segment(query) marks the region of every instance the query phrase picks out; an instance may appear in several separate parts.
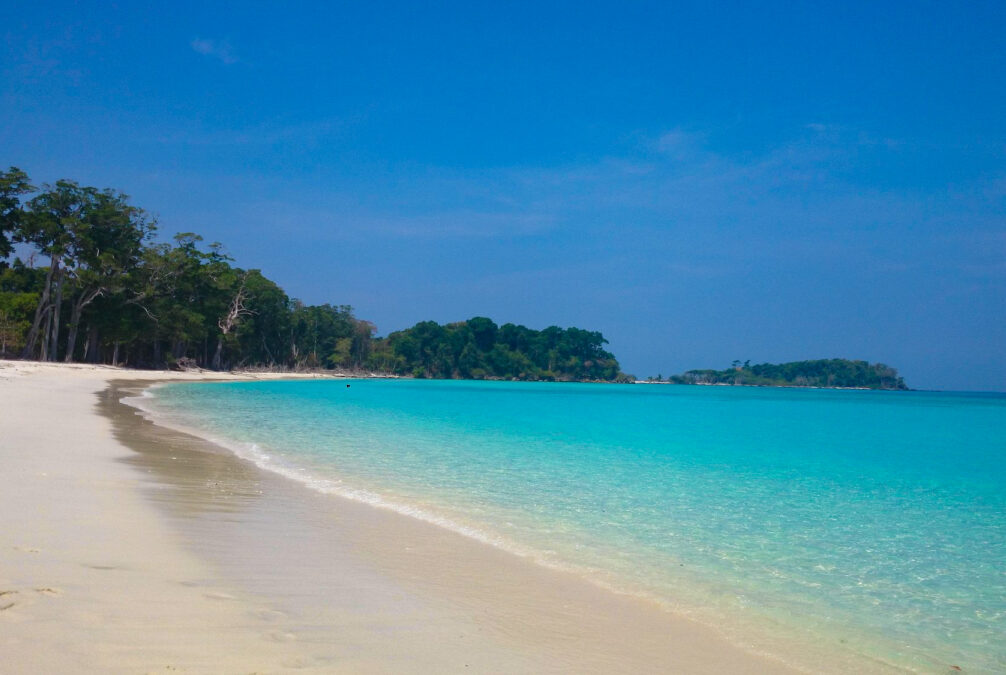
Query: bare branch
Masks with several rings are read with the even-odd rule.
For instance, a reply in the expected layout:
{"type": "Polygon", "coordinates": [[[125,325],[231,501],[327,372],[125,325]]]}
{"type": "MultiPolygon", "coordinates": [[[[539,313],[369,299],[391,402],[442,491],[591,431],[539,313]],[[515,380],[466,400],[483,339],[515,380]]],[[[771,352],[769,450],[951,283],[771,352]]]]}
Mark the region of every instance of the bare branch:
{"type": "Polygon", "coordinates": [[[239,321],[241,317],[256,314],[253,310],[248,309],[245,305],[245,302],[248,298],[246,287],[247,274],[242,277],[240,285],[230,304],[227,314],[218,321],[218,326],[224,335],[228,334],[232,331],[239,321]]]}

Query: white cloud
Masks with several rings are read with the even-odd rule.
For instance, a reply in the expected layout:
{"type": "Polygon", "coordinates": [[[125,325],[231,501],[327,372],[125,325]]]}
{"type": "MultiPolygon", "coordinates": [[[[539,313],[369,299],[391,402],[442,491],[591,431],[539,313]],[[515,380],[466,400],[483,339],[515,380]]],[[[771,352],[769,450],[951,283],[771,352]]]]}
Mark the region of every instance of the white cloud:
{"type": "Polygon", "coordinates": [[[228,65],[239,62],[229,42],[217,40],[200,38],[194,38],[189,45],[196,53],[214,58],[228,65]]]}
{"type": "Polygon", "coordinates": [[[696,152],[702,144],[702,140],[701,136],[677,129],[663,133],[657,140],[655,144],[657,151],[674,159],[684,159],[696,152]]]}

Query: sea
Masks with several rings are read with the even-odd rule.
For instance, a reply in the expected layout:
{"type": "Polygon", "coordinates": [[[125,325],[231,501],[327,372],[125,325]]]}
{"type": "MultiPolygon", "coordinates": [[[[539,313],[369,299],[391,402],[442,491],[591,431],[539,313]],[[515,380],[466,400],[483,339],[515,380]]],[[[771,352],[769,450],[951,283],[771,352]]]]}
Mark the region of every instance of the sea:
{"type": "Polygon", "coordinates": [[[639,595],[710,625],[753,650],[794,655],[808,669],[848,657],[920,672],[1006,672],[1006,394],[695,386],[356,379],[338,380],[171,383],[149,388],[138,404],[154,419],[204,436],[262,467],[301,482],[306,488],[391,509],[577,575],[617,592],[639,595]]]}

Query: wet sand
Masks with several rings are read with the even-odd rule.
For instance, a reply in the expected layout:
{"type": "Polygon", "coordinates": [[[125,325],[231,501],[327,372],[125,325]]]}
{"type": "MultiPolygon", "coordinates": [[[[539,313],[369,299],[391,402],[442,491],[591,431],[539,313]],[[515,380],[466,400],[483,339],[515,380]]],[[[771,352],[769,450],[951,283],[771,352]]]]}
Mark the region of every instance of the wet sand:
{"type": "Polygon", "coordinates": [[[5,533],[0,572],[0,605],[11,596],[16,604],[0,613],[0,648],[9,672],[73,671],[98,672],[276,672],[281,671],[389,673],[474,672],[591,672],[786,673],[791,668],[730,643],[713,629],[669,613],[647,601],[606,591],[572,575],[559,572],[418,520],[310,490],[301,485],[262,470],[203,440],[151,424],[118,399],[142,387],[149,374],[108,371],[70,377],[50,369],[8,378],[0,368],[0,407],[4,432],[0,452],[7,488],[0,495],[0,509],[17,523],[5,533]],[[54,409],[53,423],[38,425],[38,416],[54,409]]]}

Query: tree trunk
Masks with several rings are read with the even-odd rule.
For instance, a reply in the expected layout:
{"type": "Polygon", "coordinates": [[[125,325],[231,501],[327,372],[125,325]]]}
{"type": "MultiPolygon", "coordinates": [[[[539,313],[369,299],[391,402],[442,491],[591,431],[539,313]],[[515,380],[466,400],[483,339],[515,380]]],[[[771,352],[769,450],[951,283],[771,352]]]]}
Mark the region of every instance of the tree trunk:
{"type": "Polygon", "coordinates": [[[247,298],[245,284],[247,277],[247,273],[242,279],[236,293],[232,299],[226,315],[219,319],[217,323],[221,333],[218,339],[213,362],[213,369],[217,370],[221,369],[223,342],[226,337],[239,323],[242,317],[256,312],[246,308],[244,304],[247,298]]]}
{"type": "Polygon", "coordinates": [[[223,341],[223,334],[218,339],[212,363],[213,370],[221,370],[222,355],[223,341]]]}
{"type": "Polygon", "coordinates": [[[84,344],[82,352],[83,360],[86,363],[91,363],[92,347],[94,337],[93,332],[93,326],[89,326],[88,330],[87,330],[84,344]]]}
{"type": "Polygon", "coordinates": [[[263,348],[265,352],[269,359],[270,364],[271,368],[275,366],[275,360],[271,352],[268,347],[265,336],[263,334],[261,338],[263,348]]]}
{"type": "Polygon", "coordinates": [[[46,312],[46,320],[42,335],[40,355],[40,360],[44,362],[49,360],[49,335],[51,331],[52,317],[51,306],[50,311],[46,312]]]}
{"type": "Polygon", "coordinates": [[[58,339],[60,328],[60,317],[62,302],[62,293],[63,283],[62,274],[57,272],[55,295],[52,314],[53,318],[49,340],[50,344],[48,358],[49,361],[56,361],[58,357],[58,339]]]}
{"type": "Polygon", "coordinates": [[[89,326],[87,342],[84,350],[85,354],[84,357],[86,362],[91,363],[97,363],[99,359],[99,332],[97,326],[93,323],[89,326]]]}
{"type": "Polygon", "coordinates": [[[83,309],[102,293],[102,288],[82,291],[76,302],[74,302],[67,341],[67,347],[65,357],[65,362],[69,363],[74,360],[75,345],[77,336],[80,319],[83,309]]]}
{"type": "Polygon", "coordinates": [[[54,268],[58,263],[52,262],[47,273],[42,295],[36,308],[35,314],[32,325],[26,338],[26,342],[20,358],[27,359],[31,357],[35,349],[43,319],[50,308],[49,303],[51,288],[54,272],[54,268]]]}
{"type": "Polygon", "coordinates": [[[120,340],[115,340],[114,345],[112,360],[112,365],[117,367],[118,363],[120,347],[120,340]]]}
{"type": "Polygon", "coordinates": [[[81,310],[79,306],[75,305],[72,312],[71,321],[68,328],[67,345],[64,361],[67,363],[73,362],[74,358],[75,345],[77,336],[81,310]]]}

